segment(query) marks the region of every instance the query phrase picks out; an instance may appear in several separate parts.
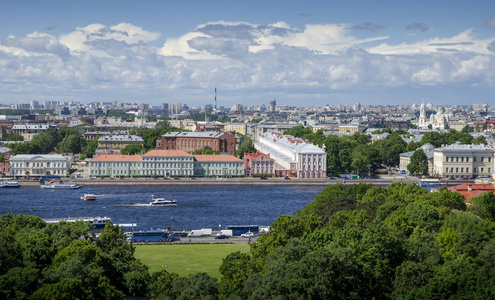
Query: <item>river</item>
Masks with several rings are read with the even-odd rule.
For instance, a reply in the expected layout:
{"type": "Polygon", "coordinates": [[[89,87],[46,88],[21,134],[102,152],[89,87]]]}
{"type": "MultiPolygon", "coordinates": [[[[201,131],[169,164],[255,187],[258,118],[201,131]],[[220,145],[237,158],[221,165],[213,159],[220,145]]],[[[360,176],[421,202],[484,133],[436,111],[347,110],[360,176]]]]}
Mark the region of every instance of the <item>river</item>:
{"type": "Polygon", "coordinates": [[[170,228],[174,230],[188,230],[206,228],[211,228],[215,231],[228,225],[253,225],[269,226],[279,215],[286,214],[294,215],[296,211],[314,200],[315,196],[323,190],[323,186],[207,186],[88,186],[75,190],[48,190],[26,187],[10,189],[0,189],[0,214],[12,213],[34,215],[44,218],[82,217],[105,216],[112,218],[113,223],[137,223],[136,229],[165,228],[170,228]],[[178,205],[169,207],[150,207],[151,194],[162,196],[166,199],[174,199],[178,201],[178,205]],[[96,201],[86,201],[79,199],[86,193],[90,193],[100,195],[96,201]]]}

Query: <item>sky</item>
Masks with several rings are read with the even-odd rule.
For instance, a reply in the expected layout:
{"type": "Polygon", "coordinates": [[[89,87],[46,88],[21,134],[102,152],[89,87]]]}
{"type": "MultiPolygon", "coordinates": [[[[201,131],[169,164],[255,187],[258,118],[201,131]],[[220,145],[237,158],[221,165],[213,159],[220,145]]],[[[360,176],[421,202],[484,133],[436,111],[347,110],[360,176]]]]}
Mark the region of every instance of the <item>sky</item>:
{"type": "Polygon", "coordinates": [[[485,103],[495,106],[495,1],[482,0],[478,1],[383,1],[359,0],[343,1],[317,0],[181,1],[128,0],[112,1],[98,0],[72,1],[60,0],[14,1],[0,0],[0,103],[26,103],[33,100],[145,102],[154,105],[175,102],[196,106],[213,103],[216,87],[218,105],[228,107],[238,103],[246,105],[266,105],[275,98],[277,105],[309,106],[367,104],[409,104],[425,102],[445,105],[485,103]]]}

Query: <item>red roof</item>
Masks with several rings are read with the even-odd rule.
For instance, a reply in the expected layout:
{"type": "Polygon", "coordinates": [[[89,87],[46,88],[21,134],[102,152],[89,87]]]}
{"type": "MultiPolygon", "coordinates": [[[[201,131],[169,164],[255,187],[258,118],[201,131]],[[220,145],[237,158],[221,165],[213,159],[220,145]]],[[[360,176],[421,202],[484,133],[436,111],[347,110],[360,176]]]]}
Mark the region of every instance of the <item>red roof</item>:
{"type": "Polygon", "coordinates": [[[127,155],[116,154],[112,155],[100,155],[90,160],[91,161],[141,161],[141,156],[139,155],[127,155]]]}
{"type": "Polygon", "coordinates": [[[449,187],[448,189],[453,192],[457,192],[464,196],[466,198],[465,202],[469,202],[468,200],[473,197],[478,196],[483,193],[488,192],[495,193],[495,185],[491,184],[462,184],[457,186],[449,187]]]}
{"type": "Polygon", "coordinates": [[[198,161],[212,161],[233,162],[242,162],[242,160],[232,155],[194,155],[195,160],[198,161]]]}
{"type": "Polygon", "coordinates": [[[187,152],[183,150],[152,150],[142,155],[145,156],[193,156],[187,152]]]}

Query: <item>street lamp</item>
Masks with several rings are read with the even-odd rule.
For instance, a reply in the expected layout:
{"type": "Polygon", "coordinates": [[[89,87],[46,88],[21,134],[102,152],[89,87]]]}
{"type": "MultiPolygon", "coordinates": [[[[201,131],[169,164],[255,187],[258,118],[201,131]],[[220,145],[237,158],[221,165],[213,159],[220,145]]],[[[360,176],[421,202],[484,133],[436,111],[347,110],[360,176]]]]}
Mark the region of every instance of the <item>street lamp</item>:
{"type": "Polygon", "coordinates": [[[248,226],[248,230],[250,233],[250,222],[251,224],[250,219],[250,214],[248,214],[248,220],[249,218],[248,226]]]}

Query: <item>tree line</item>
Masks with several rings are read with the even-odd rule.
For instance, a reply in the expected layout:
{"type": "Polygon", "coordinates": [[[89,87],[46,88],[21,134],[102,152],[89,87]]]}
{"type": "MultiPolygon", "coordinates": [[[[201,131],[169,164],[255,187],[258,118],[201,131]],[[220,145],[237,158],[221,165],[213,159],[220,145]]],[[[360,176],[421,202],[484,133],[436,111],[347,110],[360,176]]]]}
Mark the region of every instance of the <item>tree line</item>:
{"type": "MultiPolygon", "coordinates": [[[[375,133],[390,133],[386,138],[375,141],[372,143],[370,135],[358,133],[348,136],[324,135],[322,130],[313,131],[312,127],[297,126],[283,132],[284,134],[294,136],[308,141],[311,143],[320,147],[325,146],[325,150],[327,155],[327,173],[331,175],[346,174],[353,173],[361,175],[370,174],[375,174],[380,167],[384,166],[388,168],[398,166],[400,162],[400,154],[418,150],[424,144],[429,143],[436,147],[452,144],[458,141],[462,144],[486,144],[486,138],[482,136],[474,138],[465,129],[462,133],[452,129],[448,133],[430,132],[426,132],[418,143],[413,141],[407,143],[404,141],[403,136],[411,137],[405,130],[394,130],[386,129],[375,133]]],[[[418,154],[415,156],[421,156],[420,160],[425,158],[422,155],[418,154]]],[[[423,168],[418,167],[418,172],[423,171],[423,168]]]]}
{"type": "Polygon", "coordinates": [[[125,234],[118,227],[108,223],[97,239],[89,233],[89,226],[83,222],[48,224],[38,217],[7,214],[0,217],[0,297],[4,299],[119,299],[125,297],[147,297],[151,299],[444,299],[448,298],[495,299],[495,195],[488,192],[472,198],[467,206],[463,196],[444,188],[432,193],[411,184],[395,183],[385,188],[363,183],[347,187],[341,184],[329,185],[315,199],[295,215],[282,215],[272,224],[268,233],[264,233],[251,245],[248,253],[235,252],[224,258],[220,268],[222,277],[219,282],[203,272],[182,277],[164,270],[150,274],[147,267],[134,257],[134,246],[126,242],[125,234]]]}

